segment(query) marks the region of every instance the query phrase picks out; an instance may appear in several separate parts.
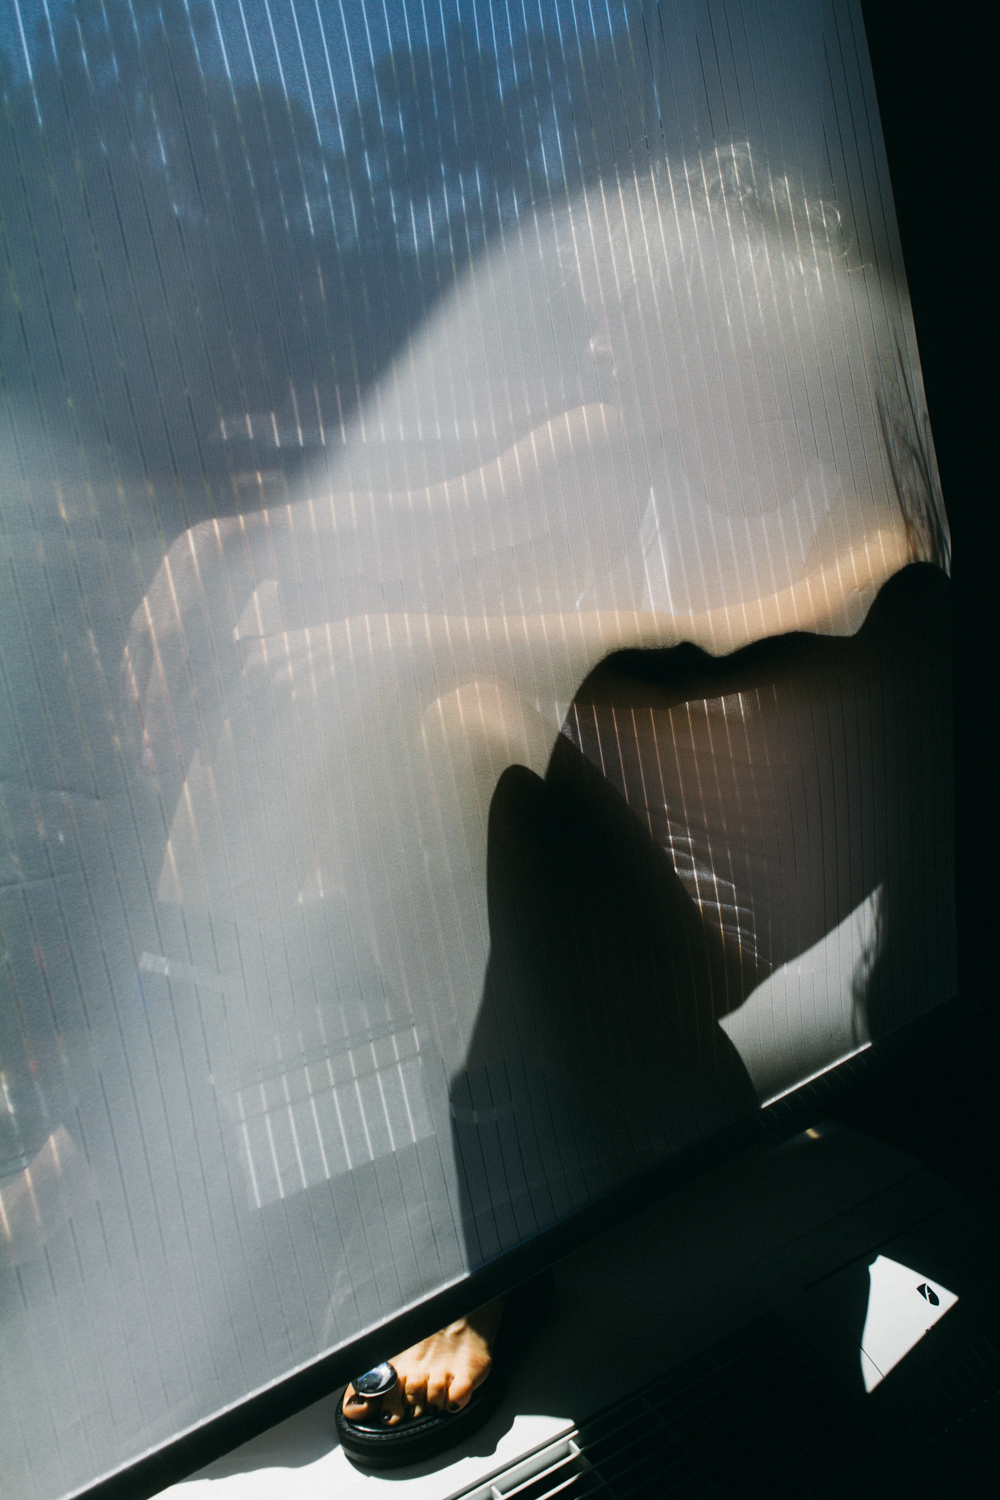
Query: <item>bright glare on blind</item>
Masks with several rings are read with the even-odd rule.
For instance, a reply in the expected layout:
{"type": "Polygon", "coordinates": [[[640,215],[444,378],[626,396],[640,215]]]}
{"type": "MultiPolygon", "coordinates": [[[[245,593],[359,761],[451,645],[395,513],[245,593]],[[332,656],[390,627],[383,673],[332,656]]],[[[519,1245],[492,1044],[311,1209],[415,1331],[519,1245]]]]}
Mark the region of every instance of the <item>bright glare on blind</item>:
{"type": "Polygon", "coordinates": [[[953,993],[954,975],[947,725],[947,539],[859,10],[853,0],[738,0],[685,4],[388,0],[1,0],[0,153],[0,755],[0,1264],[5,1488],[13,1500],[49,1500],[95,1480],[833,1065],[953,993]]]}

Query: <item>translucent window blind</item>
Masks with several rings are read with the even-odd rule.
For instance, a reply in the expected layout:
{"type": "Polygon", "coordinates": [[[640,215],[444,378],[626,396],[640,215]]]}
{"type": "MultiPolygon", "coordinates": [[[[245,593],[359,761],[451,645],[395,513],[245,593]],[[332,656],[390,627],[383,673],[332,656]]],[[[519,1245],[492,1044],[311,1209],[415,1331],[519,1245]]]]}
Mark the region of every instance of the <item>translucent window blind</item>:
{"type": "Polygon", "coordinates": [[[951,996],[954,986],[947,680],[948,544],[859,10],[853,0],[511,5],[495,0],[0,0],[0,860],[0,1258],[4,1493],[46,1500],[74,1491],[433,1291],[951,996]]]}

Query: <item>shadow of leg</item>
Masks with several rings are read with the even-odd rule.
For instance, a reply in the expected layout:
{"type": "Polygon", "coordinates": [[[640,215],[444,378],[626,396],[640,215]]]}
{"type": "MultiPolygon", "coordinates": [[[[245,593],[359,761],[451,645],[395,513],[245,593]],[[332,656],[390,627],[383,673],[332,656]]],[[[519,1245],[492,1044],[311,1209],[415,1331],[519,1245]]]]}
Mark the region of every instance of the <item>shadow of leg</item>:
{"type": "Polygon", "coordinates": [[[452,1078],[451,1101],[467,1251],[472,1263],[489,1258],[681,1147],[706,1136],[757,1105],[749,1077],[716,1019],[742,1001],[747,978],[737,951],[703,921],[668,859],[618,793],[568,740],[561,736],[544,781],[523,767],[509,767],[496,786],[489,819],[488,876],[491,952],[477,1024],[464,1071],[452,1078]]]}

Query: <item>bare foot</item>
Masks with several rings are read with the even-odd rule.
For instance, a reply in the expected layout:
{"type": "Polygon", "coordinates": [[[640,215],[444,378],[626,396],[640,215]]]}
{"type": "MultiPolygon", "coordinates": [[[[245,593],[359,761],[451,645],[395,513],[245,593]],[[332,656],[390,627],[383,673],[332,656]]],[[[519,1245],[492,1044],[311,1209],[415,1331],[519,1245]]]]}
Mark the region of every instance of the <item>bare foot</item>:
{"type": "Polygon", "coordinates": [[[466,1406],[474,1391],[486,1380],[491,1368],[493,1344],[503,1311],[505,1299],[501,1297],[461,1318],[392,1359],[398,1378],[396,1386],[387,1395],[368,1401],[356,1395],[353,1385],[347,1385],[343,1402],[344,1415],[350,1420],[370,1424],[379,1420],[390,1427],[409,1417],[418,1417],[428,1411],[457,1411],[466,1406]]]}

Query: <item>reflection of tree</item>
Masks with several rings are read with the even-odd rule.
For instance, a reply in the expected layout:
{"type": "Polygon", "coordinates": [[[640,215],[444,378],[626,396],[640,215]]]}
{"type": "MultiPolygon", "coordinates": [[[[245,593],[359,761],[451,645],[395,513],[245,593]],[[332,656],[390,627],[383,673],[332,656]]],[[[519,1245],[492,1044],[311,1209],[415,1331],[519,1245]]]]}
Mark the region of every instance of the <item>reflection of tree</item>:
{"type": "MultiPolygon", "coordinates": [[[[106,7],[73,7],[37,54],[34,81],[7,87],[7,141],[0,155],[6,257],[1,359],[8,390],[39,391],[48,413],[69,412],[83,439],[110,447],[126,473],[178,474],[185,488],[204,470],[214,480],[211,506],[225,506],[225,477],[234,452],[213,440],[246,422],[244,461],[261,445],[309,446],[333,432],[483,244],[516,218],[592,180],[615,156],[609,127],[599,135],[582,100],[599,73],[615,89],[620,58],[611,39],[572,42],[537,31],[513,43],[502,60],[468,29],[456,24],[442,43],[383,55],[349,105],[315,104],[272,83],[231,81],[225,73],[209,6],[173,0],[110,0],[106,7]],[[276,414],[263,434],[253,414],[276,414]]],[[[210,504],[187,496],[189,522],[210,504]]]]}

